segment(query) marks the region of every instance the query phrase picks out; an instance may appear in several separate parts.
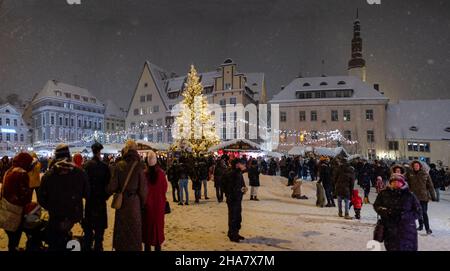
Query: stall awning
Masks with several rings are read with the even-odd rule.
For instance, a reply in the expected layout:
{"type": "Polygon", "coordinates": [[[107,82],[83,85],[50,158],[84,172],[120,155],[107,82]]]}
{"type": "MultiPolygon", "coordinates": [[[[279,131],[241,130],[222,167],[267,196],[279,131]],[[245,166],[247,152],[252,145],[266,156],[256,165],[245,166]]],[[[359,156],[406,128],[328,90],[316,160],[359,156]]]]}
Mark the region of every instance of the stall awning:
{"type": "Polygon", "coordinates": [[[261,146],[258,144],[249,140],[245,139],[237,139],[233,140],[225,141],[208,149],[209,152],[213,152],[223,149],[221,150],[232,151],[243,152],[243,151],[247,152],[254,151],[261,151],[261,146]]]}

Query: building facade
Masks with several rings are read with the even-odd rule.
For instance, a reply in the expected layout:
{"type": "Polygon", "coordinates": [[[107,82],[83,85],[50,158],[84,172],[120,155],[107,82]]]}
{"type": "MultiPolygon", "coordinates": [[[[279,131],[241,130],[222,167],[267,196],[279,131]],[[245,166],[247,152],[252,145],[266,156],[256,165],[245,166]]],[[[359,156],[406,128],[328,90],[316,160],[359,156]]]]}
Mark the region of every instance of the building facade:
{"type": "Polygon", "coordinates": [[[22,118],[22,112],[18,109],[11,105],[7,103],[7,104],[0,105],[0,155],[14,155],[19,151],[27,148],[29,143],[29,129],[28,127],[22,118]]]}
{"type": "Polygon", "coordinates": [[[302,145],[326,147],[333,147],[342,146],[352,153],[358,153],[375,160],[384,149],[386,145],[385,128],[388,99],[379,91],[372,86],[365,83],[359,78],[352,76],[329,76],[331,77],[299,78],[294,80],[270,100],[268,104],[278,104],[280,117],[279,127],[280,131],[280,144],[278,149],[285,151],[297,145],[302,145]]]}
{"type": "Polygon", "coordinates": [[[90,138],[97,132],[102,132],[104,129],[104,118],[105,108],[104,104],[91,94],[88,90],[53,80],[49,80],[41,91],[34,98],[31,104],[32,114],[31,120],[33,135],[32,139],[34,144],[42,144],[63,142],[67,143],[80,144],[90,138]]]}
{"type": "Polygon", "coordinates": [[[442,164],[446,166],[450,166],[450,100],[401,100],[397,103],[389,104],[387,112],[387,146],[386,151],[383,156],[387,158],[399,160],[421,160],[428,163],[442,164]]]}
{"type": "MultiPolygon", "coordinates": [[[[147,61],[144,66],[140,76],[129,107],[126,119],[126,126],[127,130],[131,131],[129,137],[137,139],[142,139],[154,142],[161,142],[168,143],[172,142],[171,126],[174,121],[174,117],[170,114],[175,105],[181,102],[183,98],[182,94],[186,80],[186,76],[181,77],[165,71],[152,63],[147,61]]],[[[228,104],[241,104],[246,105],[252,103],[256,104],[265,102],[266,96],[265,82],[263,73],[242,73],[237,70],[237,65],[231,59],[227,59],[214,71],[198,73],[206,96],[210,104],[214,103],[224,107],[228,104]]],[[[232,137],[236,135],[236,129],[233,127],[226,131],[231,134],[226,135],[221,127],[215,127],[222,130],[220,136],[224,139],[232,137]]],[[[222,119],[235,124],[236,115],[233,113],[223,115],[222,119]]]]}
{"type": "Polygon", "coordinates": [[[122,141],[122,133],[125,129],[125,123],[126,113],[123,109],[119,107],[111,100],[107,100],[105,107],[105,125],[104,129],[105,135],[105,141],[109,142],[122,141]]]}

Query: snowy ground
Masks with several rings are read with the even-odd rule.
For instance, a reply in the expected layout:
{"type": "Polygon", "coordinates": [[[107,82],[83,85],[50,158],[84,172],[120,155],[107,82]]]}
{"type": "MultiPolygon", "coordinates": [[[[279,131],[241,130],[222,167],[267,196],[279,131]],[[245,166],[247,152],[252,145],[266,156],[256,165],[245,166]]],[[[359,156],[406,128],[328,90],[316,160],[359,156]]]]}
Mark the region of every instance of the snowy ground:
{"type": "MultiPolygon", "coordinates": [[[[215,201],[213,183],[209,184],[209,194],[210,200],[195,204],[192,199],[193,191],[189,191],[191,199],[191,206],[179,206],[171,202],[172,213],[166,216],[166,241],[163,245],[163,249],[176,251],[189,250],[298,250],[367,251],[367,243],[371,238],[376,217],[371,204],[362,206],[362,220],[347,220],[337,217],[337,208],[319,208],[315,206],[315,184],[307,181],[303,186],[303,192],[310,198],[306,200],[295,200],[290,197],[291,191],[286,185],[286,179],[279,177],[261,176],[261,186],[259,192],[260,202],[250,201],[247,194],[243,203],[243,221],[241,234],[248,239],[238,244],[230,242],[226,236],[227,228],[227,210],[225,202],[220,204],[215,201]]],[[[430,203],[429,210],[430,221],[433,232],[431,236],[426,236],[423,232],[419,233],[419,250],[450,250],[450,194],[447,190],[439,203],[430,203]]],[[[110,218],[110,226],[105,235],[105,250],[111,250],[112,240],[113,210],[109,210],[110,218]]],[[[3,230],[0,234],[0,250],[6,250],[7,240],[3,230]]],[[[81,236],[81,229],[77,226],[74,233],[81,236]]],[[[377,194],[372,194],[369,200],[374,201],[377,194]]],[[[167,195],[171,201],[171,191],[167,195]]]]}

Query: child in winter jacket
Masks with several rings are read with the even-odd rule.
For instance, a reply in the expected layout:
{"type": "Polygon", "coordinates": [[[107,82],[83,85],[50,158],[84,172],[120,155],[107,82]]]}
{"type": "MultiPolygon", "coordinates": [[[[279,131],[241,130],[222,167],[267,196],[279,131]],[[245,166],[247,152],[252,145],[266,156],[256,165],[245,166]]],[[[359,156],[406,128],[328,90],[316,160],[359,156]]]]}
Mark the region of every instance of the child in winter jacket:
{"type": "Polygon", "coordinates": [[[354,189],[352,195],[351,202],[351,206],[352,204],[355,212],[355,217],[356,219],[360,219],[361,218],[360,213],[362,206],[363,202],[361,197],[359,195],[359,191],[356,189],[354,189]]]}

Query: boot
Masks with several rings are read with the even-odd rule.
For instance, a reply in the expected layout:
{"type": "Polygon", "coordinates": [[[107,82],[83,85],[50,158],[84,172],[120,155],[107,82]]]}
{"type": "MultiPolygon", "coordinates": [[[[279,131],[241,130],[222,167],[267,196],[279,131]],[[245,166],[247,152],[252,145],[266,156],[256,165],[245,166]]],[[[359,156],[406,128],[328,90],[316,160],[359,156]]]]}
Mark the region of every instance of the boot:
{"type": "Polygon", "coordinates": [[[418,228],[417,229],[418,231],[422,231],[423,229],[423,224],[420,224],[418,228]]]}
{"type": "Polygon", "coordinates": [[[426,230],[426,234],[428,235],[432,234],[432,230],[431,229],[427,229],[429,230],[426,230]]]}
{"type": "Polygon", "coordinates": [[[255,195],[254,197],[254,201],[259,201],[259,200],[255,195]]]}
{"type": "Polygon", "coordinates": [[[339,217],[343,217],[343,215],[341,210],[339,210],[338,215],[339,217]]]}
{"type": "Polygon", "coordinates": [[[354,219],[348,214],[345,214],[345,217],[344,218],[348,220],[354,219]]]}
{"type": "Polygon", "coordinates": [[[368,197],[364,197],[364,204],[370,204],[369,199],[368,197]]]}
{"type": "Polygon", "coordinates": [[[239,234],[237,234],[238,239],[241,240],[245,240],[245,237],[244,237],[239,234]]]}
{"type": "Polygon", "coordinates": [[[250,200],[254,200],[254,197],[252,196],[250,196],[250,200]]]}

